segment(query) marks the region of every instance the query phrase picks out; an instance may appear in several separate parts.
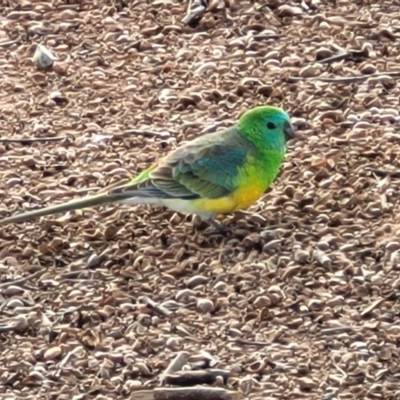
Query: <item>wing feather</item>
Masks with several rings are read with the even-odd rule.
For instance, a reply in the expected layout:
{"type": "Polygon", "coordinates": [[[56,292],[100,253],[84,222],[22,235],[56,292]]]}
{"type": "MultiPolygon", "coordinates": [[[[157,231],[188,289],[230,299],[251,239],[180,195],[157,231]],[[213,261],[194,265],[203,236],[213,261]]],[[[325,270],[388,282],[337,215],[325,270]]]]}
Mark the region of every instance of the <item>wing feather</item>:
{"type": "Polygon", "coordinates": [[[252,151],[252,145],[237,132],[236,128],[231,128],[225,131],[202,136],[191,142],[178,148],[163,159],[155,166],[149,169],[147,174],[141,182],[134,180],[124,186],[112,189],[109,193],[114,196],[120,194],[125,196],[129,195],[133,197],[153,197],[170,199],[175,198],[193,199],[200,198],[217,198],[227,195],[236,189],[239,170],[245,163],[247,157],[252,151]]]}

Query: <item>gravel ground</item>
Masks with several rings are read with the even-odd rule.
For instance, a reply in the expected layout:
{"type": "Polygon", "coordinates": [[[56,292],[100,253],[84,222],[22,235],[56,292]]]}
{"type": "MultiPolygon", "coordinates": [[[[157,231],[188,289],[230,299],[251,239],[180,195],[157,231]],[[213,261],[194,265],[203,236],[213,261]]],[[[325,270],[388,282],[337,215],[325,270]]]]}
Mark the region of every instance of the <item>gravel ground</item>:
{"type": "MultiPolygon", "coordinates": [[[[260,104],[282,105],[292,116],[299,137],[290,143],[281,175],[263,198],[249,210],[219,220],[235,228],[232,234],[207,236],[202,231],[208,227],[198,219],[147,207],[111,206],[43,218],[25,224],[5,226],[0,231],[0,399],[111,399],[148,398],[175,400],[177,395],[141,391],[197,383],[205,376],[210,388],[228,391],[223,398],[276,399],[400,399],[399,339],[400,335],[398,290],[400,286],[399,132],[399,3],[395,1],[326,1],[320,0],[211,2],[199,23],[183,24],[189,3],[176,0],[137,1],[85,0],[3,0],[0,12],[0,216],[69,199],[132,175],[184,140],[191,139],[202,132],[230,125],[247,108],[260,104]],[[32,60],[37,44],[42,44],[57,57],[50,69],[40,70],[32,60]],[[171,376],[198,368],[198,372],[174,382],[171,376]],[[167,370],[177,353],[180,363],[167,370]]],[[[217,391],[204,397],[199,393],[181,396],[179,400],[218,399],[217,391]]]]}

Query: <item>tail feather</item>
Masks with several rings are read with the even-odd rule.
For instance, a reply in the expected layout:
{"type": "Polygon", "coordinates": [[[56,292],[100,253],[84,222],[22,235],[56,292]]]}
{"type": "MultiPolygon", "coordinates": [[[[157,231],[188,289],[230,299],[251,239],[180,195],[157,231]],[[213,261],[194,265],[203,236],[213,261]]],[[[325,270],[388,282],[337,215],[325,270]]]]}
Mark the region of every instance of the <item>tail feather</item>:
{"type": "Polygon", "coordinates": [[[136,197],[142,199],[142,203],[146,197],[152,197],[151,194],[137,190],[133,190],[136,185],[148,179],[149,172],[155,168],[156,164],[154,164],[142,172],[134,178],[119,182],[103,189],[96,194],[57,205],[52,206],[19,214],[0,220],[0,227],[12,223],[18,223],[44,216],[90,207],[101,205],[106,203],[123,202],[127,202],[133,204],[137,204],[141,201],[134,201],[132,198],[136,197]],[[124,191],[124,187],[128,187],[130,191],[124,191]]]}
{"type": "Polygon", "coordinates": [[[110,203],[122,200],[121,196],[111,196],[106,193],[102,193],[91,196],[88,196],[84,198],[73,200],[65,203],[23,213],[19,214],[0,220],[0,227],[11,223],[18,223],[40,217],[84,208],[88,207],[97,206],[106,203],[110,203]]]}

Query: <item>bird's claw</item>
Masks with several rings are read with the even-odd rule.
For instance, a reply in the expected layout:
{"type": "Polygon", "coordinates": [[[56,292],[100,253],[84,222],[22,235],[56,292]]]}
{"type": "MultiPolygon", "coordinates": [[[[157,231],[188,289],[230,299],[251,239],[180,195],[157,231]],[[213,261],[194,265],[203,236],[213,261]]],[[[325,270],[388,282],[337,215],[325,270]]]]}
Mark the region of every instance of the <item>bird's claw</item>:
{"type": "Polygon", "coordinates": [[[207,221],[211,226],[212,228],[209,230],[203,232],[203,234],[208,236],[217,234],[221,234],[224,235],[232,232],[232,228],[225,226],[222,225],[218,223],[214,220],[212,219],[208,219],[207,221]]]}

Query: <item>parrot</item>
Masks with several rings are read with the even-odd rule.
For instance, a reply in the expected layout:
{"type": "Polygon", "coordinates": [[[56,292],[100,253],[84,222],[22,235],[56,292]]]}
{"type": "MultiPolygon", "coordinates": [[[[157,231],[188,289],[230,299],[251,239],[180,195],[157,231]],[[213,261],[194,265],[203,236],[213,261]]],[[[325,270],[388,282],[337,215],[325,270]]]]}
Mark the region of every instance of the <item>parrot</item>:
{"type": "Polygon", "coordinates": [[[194,139],[184,143],[136,175],[101,190],[94,194],[60,204],[14,215],[0,220],[0,227],[12,223],[19,223],[43,216],[111,203],[118,203],[135,205],[144,204],[155,206],[163,206],[180,213],[196,215],[205,220],[216,230],[224,230],[223,226],[215,221],[215,216],[231,213],[248,208],[261,197],[277,176],[286,154],[286,143],[296,135],[288,113],[279,107],[270,105],[261,105],[245,110],[233,126],[213,132],[200,135],[194,139]]]}

